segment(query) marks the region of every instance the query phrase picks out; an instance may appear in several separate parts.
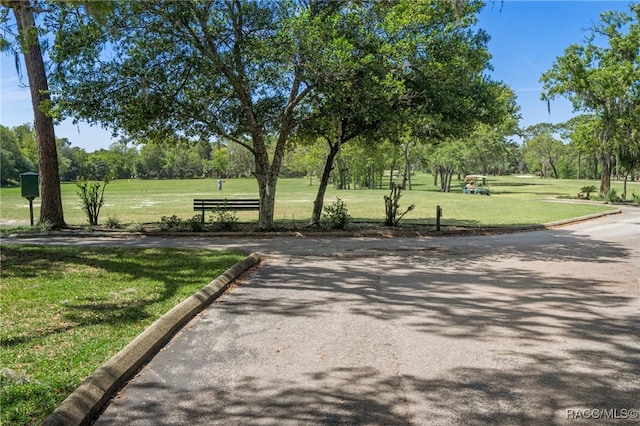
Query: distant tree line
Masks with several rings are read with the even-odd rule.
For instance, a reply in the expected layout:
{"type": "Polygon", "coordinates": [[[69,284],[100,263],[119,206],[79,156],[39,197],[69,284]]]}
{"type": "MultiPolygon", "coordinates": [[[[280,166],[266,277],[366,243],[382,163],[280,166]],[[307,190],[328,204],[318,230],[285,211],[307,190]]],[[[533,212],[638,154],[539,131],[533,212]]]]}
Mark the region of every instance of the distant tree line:
{"type": "MultiPolygon", "coordinates": [[[[416,171],[432,173],[436,184],[445,192],[450,191],[451,177],[479,173],[487,175],[530,174],[547,178],[574,179],[599,179],[601,174],[600,163],[596,151],[584,148],[590,146],[577,123],[589,120],[589,116],[581,116],[561,125],[539,124],[518,131],[522,136],[522,143],[517,143],[512,139],[494,132],[486,126],[480,127],[467,137],[448,141],[446,144],[432,145],[403,140],[396,144],[386,139],[376,144],[369,143],[362,138],[343,148],[337,157],[329,181],[339,189],[362,189],[389,188],[394,181],[404,189],[412,189],[411,176],[416,171]]],[[[253,158],[247,149],[230,141],[225,143],[202,141],[187,143],[183,141],[162,144],[115,142],[108,148],[89,153],[65,138],[57,139],[59,170],[61,181],[102,180],[109,174],[116,179],[130,179],[231,178],[252,176],[254,172],[253,158]]],[[[12,128],[0,126],[1,148],[1,160],[0,179],[3,186],[18,184],[20,173],[38,170],[38,158],[34,131],[30,123],[12,128]]],[[[326,144],[320,138],[313,143],[297,141],[285,152],[281,175],[288,177],[308,177],[310,185],[318,185],[328,152],[326,144]]],[[[635,178],[640,172],[637,157],[621,152],[614,161],[614,178],[635,178]]]]}

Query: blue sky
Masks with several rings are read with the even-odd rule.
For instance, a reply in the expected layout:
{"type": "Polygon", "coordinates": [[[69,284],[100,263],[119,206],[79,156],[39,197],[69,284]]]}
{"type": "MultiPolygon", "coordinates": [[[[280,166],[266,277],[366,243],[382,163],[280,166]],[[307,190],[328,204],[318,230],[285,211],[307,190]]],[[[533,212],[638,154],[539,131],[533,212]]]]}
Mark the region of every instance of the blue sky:
{"type": "Polygon", "coordinates": [[[608,10],[629,11],[630,1],[592,1],[588,0],[568,1],[539,1],[507,0],[503,2],[488,3],[480,16],[479,26],[490,34],[489,50],[493,57],[491,62],[495,70],[490,73],[495,80],[504,81],[516,93],[521,110],[522,119],[520,125],[524,127],[542,122],[562,123],[574,116],[571,103],[564,99],[558,98],[551,102],[551,114],[549,114],[546,102],[540,100],[542,85],[539,81],[542,74],[551,68],[556,58],[563,55],[565,49],[572,44],[583,44],[588,32],[584,31],[599,21],[600,14],[608,10]]]}
{"type": "MultiPolygon", "coordinates": [[[[540,100],[541,84],[539,80],[542,73],[551,68],[555,58],[561,55],[570,44],[582,44],[587,33],[583,31],[598,22],[600,13],[609,10],[628,10],[629,0],[609,1],[593,1],[589,0],[563,1],[542,0],[536,1],[518,0],[489,1],[480,15],[479,26],[490,34],[489,50],[493,57],[491,62],[495,70],[490,73],[494,80],[502,81],[511,87],[517,95],[522,117],[520,125],[524,127],[542,122],[564,122],[573,116],[571,104],[562,98],[552,102],[549,116],[546,103],[540,100]]],[[[12,57],[2,53],[0,60],[0,124],[10,127],[33,121],[28,87],[20,87],[12,57]]],[[[56,137],[67,137],[73,145],[91,152],[101,148],[108,148],[112,141],[109,131],[83,124],[74,125],[69,119],[56,127],[56,137]]]]}

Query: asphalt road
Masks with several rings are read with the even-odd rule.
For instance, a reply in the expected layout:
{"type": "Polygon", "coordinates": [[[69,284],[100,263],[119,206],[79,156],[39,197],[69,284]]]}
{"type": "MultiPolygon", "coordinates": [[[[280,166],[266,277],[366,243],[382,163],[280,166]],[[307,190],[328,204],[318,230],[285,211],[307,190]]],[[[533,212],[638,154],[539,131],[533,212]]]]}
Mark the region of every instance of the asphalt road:
{"type": "Polygon", "coordinates": [[[640,209],[625,209],[624,213],[553,230],[481,237],[379,238],[288,238],[245,240],[194,238],[164,239],[145,238],[86,240],[67,239],[57,243],[152,246],[165,245],[210,248],[234,248],[262,253],[263,264],[190,322],[120,391],[96,423],[100,425],[268,424],[447,425],[503,424],[636,424],[640,403],[640,209]]]}

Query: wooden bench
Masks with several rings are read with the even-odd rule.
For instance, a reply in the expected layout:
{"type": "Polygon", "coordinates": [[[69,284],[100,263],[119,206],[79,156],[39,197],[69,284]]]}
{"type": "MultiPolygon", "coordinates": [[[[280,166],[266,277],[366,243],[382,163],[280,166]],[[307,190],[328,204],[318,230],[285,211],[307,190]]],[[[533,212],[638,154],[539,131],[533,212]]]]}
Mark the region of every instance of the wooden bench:
{"type": "Polygon", "coordinates": [[[239,211],[260,211],[260,199],[194,199],[193,206],[194,211],[198,211],[202,212],[202,224],[205,224],[205,212],[210,211],[228,210],[239,211]]]}

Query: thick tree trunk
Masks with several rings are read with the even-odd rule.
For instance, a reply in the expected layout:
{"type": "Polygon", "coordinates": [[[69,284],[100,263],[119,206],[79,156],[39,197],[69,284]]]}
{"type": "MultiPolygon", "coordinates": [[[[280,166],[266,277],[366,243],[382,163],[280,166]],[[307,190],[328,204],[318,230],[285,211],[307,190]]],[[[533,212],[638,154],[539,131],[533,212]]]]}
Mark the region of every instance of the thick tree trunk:
{"type": "Polygon", "coordinates": [[[556,168],[554,163],[550,161],[550,165],[552,169],[554,176],[555,179],[558,179],[559,177],[559,175],[556,168]]]}
{"type": "Polygon", "coordinates": [[[260,166],[256,160],[256,177],[259,189],[260,206],[259,217],[259,228],[267,230],[273,228],[273,224],[275,208],[275,198],[277,178],[277,172],[275,175],[271,173],[270,168],[264,169],[264,164],[260,166]]]}
{"type": "Polygon", "coordinates": [[[63,214],[57,153],[53,120],[45,112],[41,111],[41,106],[45,104],[50,100],[47,77],[35,25],[33,10],[29,0],[23,0],[9,3],[13,10],[19,33],[22,39],[22,46],[29,83],[34,114],[34,127],[38,146],[40,182],[41,186],[41,201],[40,222],[50,224],[52,228],[57,229],[66,227],[63,214]]]}
{"type": "Polygon", "coordinates": [[[267,230],[272,229],[274,224],[275,200],[277,182],[284,156],[287,140],[293,127],[293,114],[300,81],[295,81],[291,90],[290,98],[284,110],[280,126],[278,139],[272,152],[272,162],[269,161],[269,153],[270,149],[265,143],[263,131],[264,126],[257,121],[248,93],[238,90],[243,94],[242,99],[252,139],[256,178],[259,188],[260,205],[259,220],[259,228],[267,230]]]}
{"type": "Polygon", "coordinates": [[[612,165],[612,160],[611,155],[604,155],[602,161],[602,166],[603,166],[602,170],[600,186],[600,194],[605,194],[609,190],[611,181],[612,165]]]}

